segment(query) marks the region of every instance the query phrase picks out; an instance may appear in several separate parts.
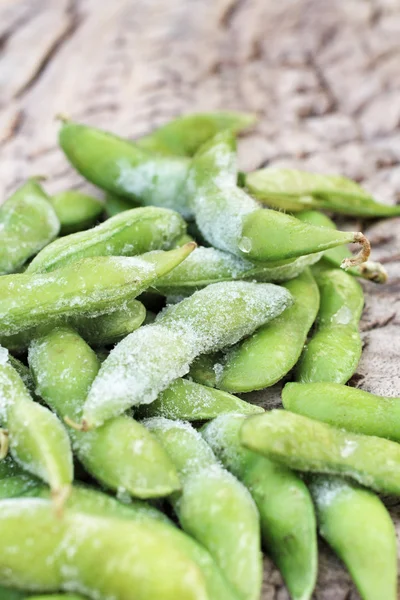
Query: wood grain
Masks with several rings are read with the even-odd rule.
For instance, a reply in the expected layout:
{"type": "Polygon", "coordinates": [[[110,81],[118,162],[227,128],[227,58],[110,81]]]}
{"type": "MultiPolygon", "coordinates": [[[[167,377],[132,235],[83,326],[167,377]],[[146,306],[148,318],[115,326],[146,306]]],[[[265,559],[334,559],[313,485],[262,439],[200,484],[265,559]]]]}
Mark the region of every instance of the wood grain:
{"type": "MultiPolygon", "coordinates": [[[[339,172],[357,180],[389,204],[400,200],[400,6],[397,0],[228,0],[115,0],[106,3],[95,0],[0,0],[0,199],[6,197],[27,175],[46,174],[49,193],[72,187],[87,187],[69,166],[57,146],[57,125],[53,116],[59,112],[133,138],[183,112],[221,108],[252,110],[260,116],[260,123],[240,144],[241,168],[250,169],[268,164],[294,166],[325,172],[339,172]]],[[[382,287],[366,284],[366,307],[362,322],[364,353],[353,384],[377,393],[400,396],[400,265],[400,219],[370,223],[344,223],[348,227],[364,228],[373,243],[373,258],[384,261],[390,276],[389,284],[382,287]]],[[[354,600],[358,597],[345,570],[326,548],[322,546],[319,583],[314,597],[320,600],[354,600]]],[[[278,572],[266,558],[263,600],[284,600],[288,598],[278,572]]],[[[264,402],[277,402],[276,389],[262,396],[264,402]]],[[[392,510],[398,530],[400,526],[395,505],[392,510]]]]}

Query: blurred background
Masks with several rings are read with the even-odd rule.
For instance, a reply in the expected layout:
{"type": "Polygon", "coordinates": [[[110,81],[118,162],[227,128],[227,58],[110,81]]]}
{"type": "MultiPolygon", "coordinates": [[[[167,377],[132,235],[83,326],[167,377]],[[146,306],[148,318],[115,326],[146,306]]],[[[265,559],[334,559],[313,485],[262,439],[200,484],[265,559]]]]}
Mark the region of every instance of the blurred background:
{"type": "MultiPolygon", "coordinates": [[[[0,202],[29,175],[47,175],[46,190],[51,193],[84,185],[57,147],[57,112],[134,139],[179,114],[201,110],[238,109],[256,112],[260,123],[239,142],[240,166],[246,171],[270,164],[348,175],[390,204],[400,200],[400,0],[0,0],[0,202]]],[[[352,223],[350,227],[364,227],[374,249],[374,258],[383,262],[391,278],[388,286],[367,286],[367,305],[362,322],[364,354],[352,383],[380,394],[399,395],[400,383],[399,363],[400,349],[399,323],[395,314],[400,302],[400,218],[369,224],[352,223]]],[[[358,597],[339,561],[323,550],[319,583],[315,598],[322,600],[354,600],[358,597]]],[[[288,600],[280,576],[267,559],[263,600],[288,600]]],[[[395,519],[399,508],[393,507],[395,519]]]]}

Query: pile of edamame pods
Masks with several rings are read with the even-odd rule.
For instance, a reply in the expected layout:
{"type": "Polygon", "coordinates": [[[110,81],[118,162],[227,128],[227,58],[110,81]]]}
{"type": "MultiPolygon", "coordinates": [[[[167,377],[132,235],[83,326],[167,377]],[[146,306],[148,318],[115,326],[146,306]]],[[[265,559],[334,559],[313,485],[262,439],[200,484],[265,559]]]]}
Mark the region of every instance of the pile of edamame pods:
{"type": "Polygon", "coordinates": [[[135,142],[64,119],[60,127],[59,144],[70,164],[87,180],[105,192],[101,200],[71,189],[50,198],[37,178],[28,181],[0,206],[0,599],[97,600],[259,600],[261,591],[262,549],[276,563],[293,600],[311,599],[317,576],[317,531],[344,562],[364,600],[396,600],[397,560],[394,526],[378,494],[400,495],[400,398],[379,397],[345,385],[356,370],[362,347],[358,324],[365,301],[358,277],[384,284],[387,275],[381,265],[369,261],[370,244],[361,232],[340,231],[323,211],[368,218],[400,215],[400,207],[380,204],[358,185],[342,177],[271,168],[247,174],[237,171],[236,135],[254,122],[253,116],[244,113],[222,112],[182,116],[135,142]],[[283,409],[267,411],[233,394],[268,388],[281,380],[283,409]],[[349,242],[361,245],[357,256],[347,249],[349,242]]]}

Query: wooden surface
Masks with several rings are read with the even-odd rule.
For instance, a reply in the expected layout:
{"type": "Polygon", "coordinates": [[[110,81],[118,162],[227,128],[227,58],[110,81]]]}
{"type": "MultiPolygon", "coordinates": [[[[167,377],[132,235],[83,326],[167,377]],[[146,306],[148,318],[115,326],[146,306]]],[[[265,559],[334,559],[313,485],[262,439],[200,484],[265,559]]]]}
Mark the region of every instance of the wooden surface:
{"type": "MultiPolygon", "coordinates": [[[[339,172],[358,180],[386,202],[400,202],[400,0],[124,0],[0,0],[0,201],[29,175],[47,174],[46,188],[50,193],[83,183],[71,170],[56,144],[57,126],[53,116],[60,112],[123,135],[138,136],[182,112],[223,108],[253,110],[260,116],[260,125],[240,143],[241,168],[250,169],[268,164],[292,165],[324,172],[339,172]]],[[[366,285],[366,307],[362,322],[364,353],[353,383],[375,393],[400,396],[400,266],[400,219],[356,224],[365,229],[373,245],[373,258],[384,262],[391,279],[387,286],[366,285]]],[[[321,548],[320,575],[315,598],[322,600],[353,600],[358,597],[345,570],[325,548],[321,548]]],[[[286,600],[288,596],[277,570],[266,560],[263,600],[286,600]]]]}

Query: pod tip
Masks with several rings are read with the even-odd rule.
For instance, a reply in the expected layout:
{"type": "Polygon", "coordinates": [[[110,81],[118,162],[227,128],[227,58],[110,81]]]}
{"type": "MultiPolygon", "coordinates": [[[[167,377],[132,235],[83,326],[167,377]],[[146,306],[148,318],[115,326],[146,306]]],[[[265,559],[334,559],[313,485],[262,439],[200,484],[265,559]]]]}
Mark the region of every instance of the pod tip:
{"type": "Polygon", "coordinates": [[[66,122],[70,121],[70,117],[64,113],[57,113],[54,118],[55,118],[56,121],[60,121],[63,123],[68,123],[66,122]]]}
{"type": "Polygon", "coordinates": [[[371,249],[370,243],[368,239],[360,232],[353,232],[353,242],[358,243],[362,246],[360,252],[353,257],[345,258],[342,262],[340,266],[342,269],[346,270],[352,267],[355,267],[367,261],[369,257],[371,249]]]}
{"type": "Polygon", "coordinates": [[[64,422],[70,427],[76,430],[77,431],[87,432],[90,428],[88,423],[86,419],[82,419],[81,423],[78,423],[67,416],[64,416],[64,422]]]}

